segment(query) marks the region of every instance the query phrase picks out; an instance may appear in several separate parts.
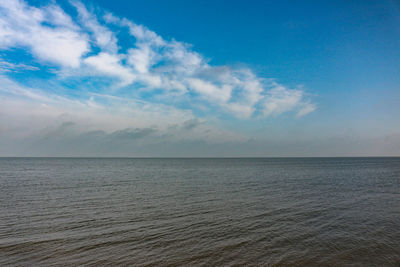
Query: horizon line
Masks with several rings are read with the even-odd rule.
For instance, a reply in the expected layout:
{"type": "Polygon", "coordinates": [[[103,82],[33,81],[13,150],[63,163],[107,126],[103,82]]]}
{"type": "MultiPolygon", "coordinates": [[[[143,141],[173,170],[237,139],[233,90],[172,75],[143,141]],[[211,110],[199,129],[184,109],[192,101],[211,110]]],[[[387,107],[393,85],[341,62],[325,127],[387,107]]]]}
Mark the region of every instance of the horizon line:
{"type": "Polygon", "coordinates": [[[0,159],[14,159],[12,158],[19,159],[17,158],[23,159],[23,158],[27,159],[32,158],[32,159],[36,158],[40,159],[41,158],[45,159],[45,158],[49,159],[53,158],[54,159],[271,159],[290,158],[294,158],[292,159],[299,158],[400,158],[400,154],[399,156],[252,156],[218,157],[159,157],[140,157],[118,156],[109,156],[105,157],[101,156],[0,156],[0,159]]]}

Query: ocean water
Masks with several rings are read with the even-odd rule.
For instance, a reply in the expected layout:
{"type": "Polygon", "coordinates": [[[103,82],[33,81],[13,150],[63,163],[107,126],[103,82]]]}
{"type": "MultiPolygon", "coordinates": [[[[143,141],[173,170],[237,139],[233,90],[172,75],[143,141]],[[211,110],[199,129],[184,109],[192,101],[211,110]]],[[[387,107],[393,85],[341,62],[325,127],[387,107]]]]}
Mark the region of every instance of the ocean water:
{"type": "Polygon", "coordinates": [[[78,265],[97,266],[101,265],[166,266],[234,266],[400,266],[400,158],[303,158],[227,159],[161,159],[1,158],[0,163],[0,266],[73,266],[78,265]]]}

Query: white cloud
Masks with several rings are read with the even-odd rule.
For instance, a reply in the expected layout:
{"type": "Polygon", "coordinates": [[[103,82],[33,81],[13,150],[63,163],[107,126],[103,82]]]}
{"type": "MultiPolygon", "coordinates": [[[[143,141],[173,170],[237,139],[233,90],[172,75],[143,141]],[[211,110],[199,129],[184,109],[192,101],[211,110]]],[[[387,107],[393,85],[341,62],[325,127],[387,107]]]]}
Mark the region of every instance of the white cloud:
{"type": "Polygon", "coordinates": [[[228,110],[240,118],[249,118],[253,113],[255,109],[254,107],[248,105],[236,103],[232,103],[228,104],[225,104],[224,106],[226,110],[228,110]]]}
{"type": "Polygon", "coordinates": [[[31,33],[33,37],[30,42],[33,53],[37,55],[39,58],[53,62],[58,63],[63,66],[70,67],[79,67],[81,57],[87,50],[87,43],[85,39],[82,39],[80,35],[75,32],[68,30],[58,30],[37,28],[32,30],[31,33]]]}
{"type": "Polygon", "coordinates": [[[166,49],[164,55],[163,55],[166,61],[173,66],[173,72],[177,72],[181,74],[188,75],[194,75],[198,72],[204,69],[209,67],[205,61],[202,56],[195,52],[189,50],[189,48],[185,44],[176,41],[172,41],[166,45],[166,49]]]}
{"type": "Polygon", "coordinates": [[[230,85],[225,84],[219,87],[210,82],[205,81],[201,79],[195,78],[190,78],[187,80],[190,88],[202,95],[203,95],[212,100],[215,100],[222,103],[226,102],[230,99],[232,88],[230,85]]]}
{"type": "Polygon", "coordinates": [[[264,100],[263,107],[264,107],[263,112],[265,116],[276,115],[292,110],[297,111],[297,116],[302,116],[307,114],[315,110],[315,106],[304,99],[304,92],[300,90],[292,89],[288,89],[281,85],[273,83],[274,89],[269,90],[264,100]]]}
{"type": "MultiPolygon", "coordinates": [[[[81,2],[73,0],[72,4],[78,11],[79,25],[56,4],[38,8],[27,5],[25,2],[16,0],[0,0],[0,48],[28,47],[34,56],[43,61],[50,62],[60,67],[69,67],[62,70],[60,76],[65,77],[99,76],[118,80],[117,85],[140,97],[140,92],[146,92],[148,98],[156,103],[189,103],[195,106],[209,106],[211,110],[216,110],[230,113],[237,117],[248,118],[256,114],[267,116],[274,116],[291,111],[296,112],[297,116],[303,116],[315,110],[316,106],[312,104],[302,89],[291,89],[279,84],[257,76],[253,71],[244,67],[215,66],[200,54],[194,51],[190,45],[174,40],[166,40],[154,32],[125,18],[120,18],[108,13],[99,20],[99,16],[88,10],[81,2]],[[111,30],[110,24],[120,32],[127,31],[134,38],[134,42],[121,44],[122,48],[118,47],[117,35],[111,30]],[[151,92],[157,92],[151,99],[151,92]]],[[[108,93],[107,88],[96,88],[96,92],[103,90],[108,93]]]]}
{"type": "Polygon", "coordinates": [[[114,55],[106,53],[101,53],[97,55],[89,57],[84,60],[85,63],[91,66],[104,75],[113,76],[119,77],[121,81],[120,85],[122,86],[130,84],[135,80],[135,76],[130,69],[125,67],[121,65],[120,60],[117,55],[114,55]]]}
{"type": "Polygon", "coordinates": [[[298,110],[297,115],[299,117],[306,115],[316,110],[316,105],[311,103],[307,101],[308,102],[305,102],[300,105],[300,109],[298,110]]]}
{"type": "Polygon", "coordinates": [[[160,46],[165,45],[165,41],[159,36],[154,32],[150,30],[146,27],[145,26],[136,24],[126,19],[117,19],[118,23],[129,28],[131,35],[133,35],[136,39],[138,43],[144,43],[149,44],[153,46],[160,46]]]}
{"type": "Polygon", "coordinates": [[[148,73],[152,62],[151,63],[152,60],[155,56],[155,52],[150,49],[149,46],[145,45],[140,48],[132,49],[129,50],[128,63],[133,66],[136,71],[141,74],[148,73]]]}
{"type": "Polygon", "coordinates": [[[117,39],[113,33],[107,28],[99,23],[95,15],[89,12],[86,8],[81,2],[75,1],[70,1],[75,7],[78,11],[80,20],[84,27],[90,31],[97,46],[103,50],[110,53],[116,53],[118,50],[117,39]]]}
{"type": "Polygon", "coordinates": [[[74,23],[70,16],[65,13],[60,7],[55,4],[52,4],[43,8],[43,15],[45,18],[44,20],[47,22],[51,22],[51,24],[68,28],[78,31],[79,31],[79,27],[74,23]]]}
{"type": "Polygon", "coordinates": [[[65,67],[79,67],[81,57],[87,52],[89,48],[86,35],[76,30],[77,28],[69,17],[59,7],[53,6],[41,9],[29,6],[22,1],[12,0],[0,0],[0,47],[7,48],[18,46],[27,47],[31,49],[33,55],[41,60],[59,64],[65,67]],[[53,26],[43,25],[47,22],[53,26]]]}

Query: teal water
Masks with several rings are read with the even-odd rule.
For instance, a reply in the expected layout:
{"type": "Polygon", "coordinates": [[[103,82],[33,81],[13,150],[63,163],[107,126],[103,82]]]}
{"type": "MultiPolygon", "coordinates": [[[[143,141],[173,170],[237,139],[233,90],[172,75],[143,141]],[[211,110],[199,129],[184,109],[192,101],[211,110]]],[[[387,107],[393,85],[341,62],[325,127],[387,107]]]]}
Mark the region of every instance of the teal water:
{"type": "Polygon", "coordinates": [[[1,158],[0,166],[0,266],[104,265],[165,266],[231,266],[235,265],[260,266],[266,265],[293,266],[400,266],[400,158],[291,158],[239,159],[103,159],[57,158],[1,158]]]}

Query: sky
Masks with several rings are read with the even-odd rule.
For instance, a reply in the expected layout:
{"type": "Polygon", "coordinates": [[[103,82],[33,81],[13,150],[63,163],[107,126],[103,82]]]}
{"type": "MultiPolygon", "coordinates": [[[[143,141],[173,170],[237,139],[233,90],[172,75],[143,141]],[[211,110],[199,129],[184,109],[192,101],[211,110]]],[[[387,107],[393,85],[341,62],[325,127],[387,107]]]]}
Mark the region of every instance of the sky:
{"type": "Polygon", "coordinates": [[[0,0],[0,156],[165,157],[295,157],[344,156],[400,156],[400,2],[388,0],[374,1],[225,1],[219,0],[190,1],[172,0],[124,1],[118,0],[76,1],[0,0]]]}

